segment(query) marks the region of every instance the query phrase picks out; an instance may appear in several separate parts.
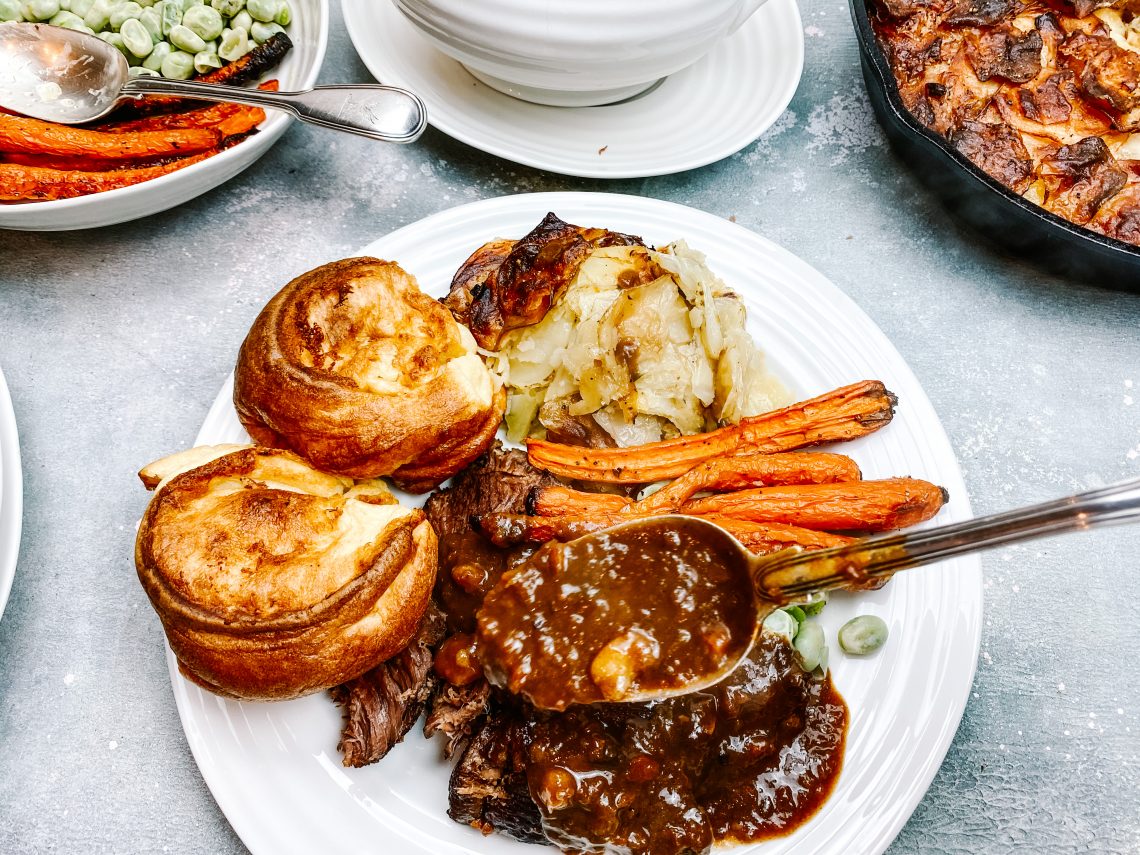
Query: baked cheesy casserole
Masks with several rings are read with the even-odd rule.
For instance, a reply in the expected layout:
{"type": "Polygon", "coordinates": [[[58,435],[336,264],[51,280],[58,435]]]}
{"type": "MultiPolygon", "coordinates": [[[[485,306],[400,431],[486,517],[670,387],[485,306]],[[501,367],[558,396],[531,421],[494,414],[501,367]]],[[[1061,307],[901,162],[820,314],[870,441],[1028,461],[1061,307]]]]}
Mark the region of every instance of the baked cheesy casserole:
{"type": "Polygon", "coordinates": [[[946,138],[953,147],[989,175],[1028,200],[1072,222],[1121,241],[1140,245],[1140,2],[981,0],[870,0],[872,26],[894,72],[902,101],[919,122],[946,138]]]}

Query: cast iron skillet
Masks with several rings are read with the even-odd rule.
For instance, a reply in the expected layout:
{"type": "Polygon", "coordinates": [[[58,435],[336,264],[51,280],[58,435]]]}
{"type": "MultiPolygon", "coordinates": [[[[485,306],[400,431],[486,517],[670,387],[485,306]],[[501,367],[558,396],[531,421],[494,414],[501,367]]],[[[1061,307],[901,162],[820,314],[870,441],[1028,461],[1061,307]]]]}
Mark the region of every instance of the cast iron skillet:
{"type": "Polygon", "coordinates": [[[903,104],[889,62],[877,42],[869,20],[867,0],[850,0],[852,16],[860,48],[862,70],[872,107],[896,152],[906,161],[924,184],[931,188],[948,209],[1001,249],[1014,252],[1050,271],[1063,273],[1090,284],[1104,285],[1140,292],[1140,248],[1075,225],[1024,199],[982,171],[950,145],[948,141],[919,123],[903,104]]]}

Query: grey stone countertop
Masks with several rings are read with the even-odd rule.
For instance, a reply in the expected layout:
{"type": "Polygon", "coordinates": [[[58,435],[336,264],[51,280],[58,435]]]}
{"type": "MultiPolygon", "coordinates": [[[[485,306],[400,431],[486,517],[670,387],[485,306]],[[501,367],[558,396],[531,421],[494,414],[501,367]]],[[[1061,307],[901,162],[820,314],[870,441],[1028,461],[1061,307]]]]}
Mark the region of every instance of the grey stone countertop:
{"type": "MultiPolygon", "coordinates": [[[[0,353],[21,430],[25,493],[24,534],[15,583],[0,628],[0,853],[244,852],[204,783],[187,747],[171,694],[159,626],[131,566],[134,530],[147,498],[134,474],[141,464],[190,445],[255,313],[283,283],[316,263],[348,255],[379,235],[442,209],[479,198],[560,189],[624,192],[668,199],[728,217],[774,240],[821,270],[871,314],[913,368],[950,433],[977,513],[992,512],[1140,475],[1140,297],[1059,279],[983,248],[939,207],[890,151],[866,100],[850,20],[843,0],[807,0],[802,5],[807,55],[803,81],[787,112],[762,139],[721,163],[675,176],[611,182],[570,179],[496,159],[430,130],[416,147],[390,147],[295,124],[265,158],[234,180],[179,209],[126,225],[82,233],[0,233],[0,353]]],[[[985,622],[976,680],[957,736],[928,793],[892,847],[891,853],[1140,853],[1140,553],[1135,529],[1118,528],[992,552],[984,557],[985,622]]],[[[336,2],[323,82],[372,80],[350,46],[336,2]]]]}

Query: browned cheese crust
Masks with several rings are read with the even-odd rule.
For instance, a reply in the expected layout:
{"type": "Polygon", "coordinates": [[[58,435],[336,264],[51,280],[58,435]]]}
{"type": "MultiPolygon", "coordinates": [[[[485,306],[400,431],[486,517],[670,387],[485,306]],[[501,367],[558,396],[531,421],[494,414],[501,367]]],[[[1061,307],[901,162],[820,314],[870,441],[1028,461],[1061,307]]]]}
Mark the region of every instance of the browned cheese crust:
{"type": "Polygon", "coordinates": [[[414,279],[396,264],[372,258],[354,258],[328,264],[299,276],[283,288],[259,314],[240,350],[235,373],[234,403],[244,427],[259,444],[293,450],[323,471],[354,477],[392,476],[398,485],[419,492],[426,491],[462,469],[490,445],[506,401],[479,357],[473,339],[440,303],[421,292],[414,279]]]}
{"type": "Polygon", "coordinates": [[[136,566],[143,586],[155,608],[184,675],[215,693],[245,699],[289,699],[335,686],[356,677],[399,652],[416,633],[429,602],[437,566],[437,539],[423,512],[399,506],[381,486],[316,472],[290,452],[248,446],[166,479],[158,488],[141,522],[136,545],[136,566]]]}
{"type": "Polygon", "coordinates": [[[1140,3],[1080,0],[870,0],[872,25],[894,72],[904,104],[921,123],[948,139],[951,145],[990,176],[1031,201],[1073,223],[1129,243],[1140,244],[1140,136],[1133,136],[1140,128],[1140,20],[1132,24],[1140,3]]]}

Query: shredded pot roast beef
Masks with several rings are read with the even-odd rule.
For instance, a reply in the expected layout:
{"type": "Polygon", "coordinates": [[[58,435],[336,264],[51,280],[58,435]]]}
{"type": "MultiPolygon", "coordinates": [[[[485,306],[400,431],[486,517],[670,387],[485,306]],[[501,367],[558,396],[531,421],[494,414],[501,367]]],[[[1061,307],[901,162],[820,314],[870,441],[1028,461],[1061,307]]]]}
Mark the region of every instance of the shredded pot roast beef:
{"type": "Polygon", "coordinates": [[[474,516],[497,512],[524,513],[526,498],[532,488],[557,482],[552,476],[531,466],[524,451],[504,449],[497,441],[489,451],[456,477],[451,486],[434,492],[425,503],[424,511],[440,539],[463,534],[471,530],[470,519],[474,516]]]}
{"type": "Polygon", "coordinates": [[[527,777],[527,759],[532,736],[532,723],[501,693],[496,693],[496,699],[491,712],[481,723],[454,768],[449,782],[448,815],[457,822],[470,825],[486,834],[497,832],[524,842],[545,843],[541,815],[530,793],[527,777]]]}
{"type": "Polygon", "coordinates": [[[344,716],[343,730],[338,746],[345,766],[360,767],[376,762],[382,758],[405,736],[421,715],[435,687],[436,680],[431,669],[434,649],[446,632],[446,623],[442,612],[431,604],[417,634],[401,653],[359,677],[331,690],[332,697],[342,708],[344,716]]]}

